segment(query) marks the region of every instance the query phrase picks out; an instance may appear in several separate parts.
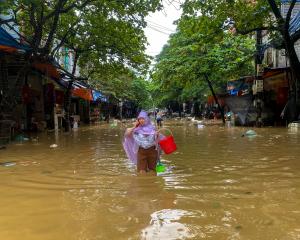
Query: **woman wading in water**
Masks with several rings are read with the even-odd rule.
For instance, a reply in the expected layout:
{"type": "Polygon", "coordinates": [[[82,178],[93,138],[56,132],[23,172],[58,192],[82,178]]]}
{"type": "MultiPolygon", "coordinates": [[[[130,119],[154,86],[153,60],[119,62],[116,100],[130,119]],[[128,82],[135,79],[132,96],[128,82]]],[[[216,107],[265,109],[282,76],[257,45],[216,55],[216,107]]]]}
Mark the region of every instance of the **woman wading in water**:
{"type": "Polygon", "coordinates": [[[138,173],[145,174],[143,173],[150,172],[155,173],[155,170],[158,158],[158,151],[157,147],[158,147],[157,141],[158,133],[149,118],[147,112],[142,110],[138,116],[137,120],[132,128],[128,128],[125,133],[123,144],[124,149],[128,157],[131,161],[137,165],[137,169],[138,173]]]}

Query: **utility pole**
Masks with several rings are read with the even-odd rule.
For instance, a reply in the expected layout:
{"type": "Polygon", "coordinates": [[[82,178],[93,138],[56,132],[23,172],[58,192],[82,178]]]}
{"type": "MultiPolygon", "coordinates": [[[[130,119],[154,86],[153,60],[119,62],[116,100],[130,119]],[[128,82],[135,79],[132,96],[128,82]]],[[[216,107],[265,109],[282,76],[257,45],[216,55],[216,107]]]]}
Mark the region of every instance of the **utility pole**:
{"type": "Polygon", "coordinates": [[[255,79],[253,89],[253,93],[255,96],[255,106],[257,111],[256,124],[257,127],[261,127],[263,123],[262,122],[262,113],[263,93],[263,81],[261,73],[261,66],[264,55],[263,56],[262,45],[262,30],[257,30],[256,33],[256,48],[255,67],[255,79]]]}

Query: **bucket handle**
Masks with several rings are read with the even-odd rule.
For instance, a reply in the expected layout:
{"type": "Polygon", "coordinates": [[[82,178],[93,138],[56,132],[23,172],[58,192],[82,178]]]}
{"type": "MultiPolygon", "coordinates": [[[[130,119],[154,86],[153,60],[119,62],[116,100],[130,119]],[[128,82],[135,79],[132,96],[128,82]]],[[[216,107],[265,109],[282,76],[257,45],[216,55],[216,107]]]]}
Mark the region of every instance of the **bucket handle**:
{"type": "Polygon", "coordinates": [[[173,133],[170,129],[166,128],[159,128],[161,129],[157,130],[158,134],[161,130],[167,130],[170,134],[171,132],[172,137],[173,135],[173,133]]]}

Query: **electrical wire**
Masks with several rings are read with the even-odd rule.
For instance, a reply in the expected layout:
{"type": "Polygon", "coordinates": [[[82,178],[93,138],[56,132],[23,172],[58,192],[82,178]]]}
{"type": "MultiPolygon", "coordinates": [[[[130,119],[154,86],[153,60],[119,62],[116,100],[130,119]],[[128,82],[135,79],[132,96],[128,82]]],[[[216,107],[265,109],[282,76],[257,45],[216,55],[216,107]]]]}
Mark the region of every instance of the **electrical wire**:
{"type": "Polygon", "coordinates": [[[171,32],[167,33],[169,32],[165,32],[152,26],[148,26],[149,28],[153,30],[166,35],[170,35],[171,34],[176,32],[169,33],[171,32]]]}
{"type": "Polygon", "coordinates": [[[170,31],[170,32],[174,32],[175,31],[169,28],[159,24],[153,21],[149,20],[147,20],[147,23],[149,23],[149,25],[152,25],[163,30],[170,31]]]}

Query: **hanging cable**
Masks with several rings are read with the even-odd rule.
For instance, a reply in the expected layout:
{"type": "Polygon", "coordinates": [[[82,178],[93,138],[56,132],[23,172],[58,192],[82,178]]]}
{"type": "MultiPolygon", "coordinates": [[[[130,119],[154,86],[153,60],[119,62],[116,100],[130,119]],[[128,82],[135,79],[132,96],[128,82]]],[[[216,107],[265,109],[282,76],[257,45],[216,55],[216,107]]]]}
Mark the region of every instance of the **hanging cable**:
{"type": "Polygon", "coordinates": [[[174,30],[159,24],[150,20],[147,20],[147,23],[150,25],[152,25],[163,30],[170,31],[170,32],[174,32],[174,30]]]}
{"type": "MultiPolygon", "coordinates": [[[[159,32],[163,34],[168,35],[173,34],[171,33],[165,32],[152,26],[148,26],[149,28],[155,31],[159,32]]],[[[174,32],[173,31],[173,33],[174,33],[174,32]]]]}

